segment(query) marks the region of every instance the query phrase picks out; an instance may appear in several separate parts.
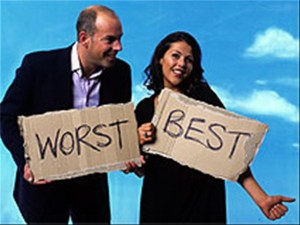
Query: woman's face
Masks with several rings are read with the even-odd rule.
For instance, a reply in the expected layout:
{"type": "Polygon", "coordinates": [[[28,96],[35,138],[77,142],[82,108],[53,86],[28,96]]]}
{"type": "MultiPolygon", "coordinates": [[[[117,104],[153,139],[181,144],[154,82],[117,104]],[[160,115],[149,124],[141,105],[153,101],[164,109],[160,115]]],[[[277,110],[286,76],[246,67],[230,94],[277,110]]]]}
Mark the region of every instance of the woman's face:
{"type": "Polygon", "coordinates": [[[170,48],[165,52],[164,56],[160,59],[160,63],[162,68],[164,87],[171,89],[175,91],[179,92],[179,84],[188,77],[193,69],[194,58],[192,53],[192,49],[190,45],[183,41],[178,41],[180,42],[175,42],[171,44],[170,48]]]}

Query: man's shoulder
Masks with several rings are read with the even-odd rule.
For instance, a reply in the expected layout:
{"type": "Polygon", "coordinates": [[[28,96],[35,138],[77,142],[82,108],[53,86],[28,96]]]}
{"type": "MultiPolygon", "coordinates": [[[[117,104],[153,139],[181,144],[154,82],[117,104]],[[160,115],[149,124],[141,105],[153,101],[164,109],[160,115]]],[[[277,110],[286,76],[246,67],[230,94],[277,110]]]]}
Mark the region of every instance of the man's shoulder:
{"type": "Polygon", "coordinates": [[[69,47],[53,49],[45,50],[34,51],[26,54],[25,57],[26,58],[36,59],[40,59],[51,58],[56,57],[60,55],[69,54],[70,50],[71,52],[71,48],[69,45],[69,47]]]}
{"type": "Polygon", "coordinates": [[[124,68],[125,67],[130,68],[130,67],[129,63],[122,59],[118,58],[117,58],[115,66],[117,67],[124,68]]]}

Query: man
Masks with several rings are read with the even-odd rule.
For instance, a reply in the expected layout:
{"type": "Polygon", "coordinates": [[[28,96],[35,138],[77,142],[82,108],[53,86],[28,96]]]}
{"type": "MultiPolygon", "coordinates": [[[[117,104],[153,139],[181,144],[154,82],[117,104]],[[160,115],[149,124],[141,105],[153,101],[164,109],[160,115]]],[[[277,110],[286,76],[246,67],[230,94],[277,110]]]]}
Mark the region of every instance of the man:
{"type": "Polygon", "coordinates": [[[89,175],[72,179],[57,181],[40,180],[36,181],[24,158],[23,140],[18,127],[17,118],[20,114],[26,116],[53,111],[96,106],[111,103],[124,103],[131,100],[131,73],[130,66],[125,62],[116,58],[117,53],[122,50],[121,39],[123,33],[121,23],[117,15],[109,8],[95,5],[87,8],[81,12],[77,21],[77,42],[68,48],[32,53],[27,55],[16,72],[16,77],[7,91],[1,104],[1,136],[4,144],[11,152],[18,169],[15,183],[14,196],[18,206],[24,218],[27,223],[67,223],[70,215],[73,223],[110,223],[109,191],[106,173],[89,175]]]}

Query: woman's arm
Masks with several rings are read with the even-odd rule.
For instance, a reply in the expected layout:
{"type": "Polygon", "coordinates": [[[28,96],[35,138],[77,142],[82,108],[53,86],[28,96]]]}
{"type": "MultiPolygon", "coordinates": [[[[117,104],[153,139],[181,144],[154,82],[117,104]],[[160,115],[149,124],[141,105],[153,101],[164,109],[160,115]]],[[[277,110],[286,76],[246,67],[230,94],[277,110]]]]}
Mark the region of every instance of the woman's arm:
{"type": "Polygon", "coordinates": [[[288,207],[281,203],[286,202],[293,202],[296,200],[293,198],[291,198],[283,196],[278,195],[276,196],[269,196],[262,188],[255,179],[249,167],[248,170],[239,177],[238,181],[240,184],[246,191],[251,197],[261,210],[266,217],[271,220],[275,220],[280,218],[285,215],[285,214],[288,210],[288,207]]]}

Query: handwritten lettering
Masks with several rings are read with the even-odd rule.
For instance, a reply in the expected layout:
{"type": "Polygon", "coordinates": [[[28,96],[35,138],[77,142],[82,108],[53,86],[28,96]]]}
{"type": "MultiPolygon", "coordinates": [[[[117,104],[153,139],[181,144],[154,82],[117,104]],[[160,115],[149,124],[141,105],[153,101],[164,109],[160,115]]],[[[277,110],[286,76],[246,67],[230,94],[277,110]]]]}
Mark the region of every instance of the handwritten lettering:
{"type": "Polygon", "coordinates": [[[189,121],[187,128],[185,129],[182,124],[186,124],[182,121],[186,118],[184,110],[175,109],[170,112],[163,127],[163,132],[173,138],[177,138],[182,136],[187,140],[195,142],[202,145],[207,149],[213,151],[219,151],[223,149],[224,143],[224,136],[232,138],[228,140],[232,140],[230,151],[228,158],[231,159],[233,156],[235,151],[242,136],[251,137],[251,134],[246,132],[234,130],[228,130],[228,128],[222,124],[218,123],[208,123],[204,118],[190,117],[188,123],[189,121]]]}
{"type": "Polygon", "coordinates": [[[50,152],[54,158],[58,158],[58,152],[62,152],[62,155],[67,156],[71,154],[75,151],[77,152],[77,155],[81,155],[83,149],[89,149],[94,151],[99,152],[103,149],[111,145],[113,141],[112,137],[106,132],[103,131],[110,129],[116,130],[117,138],[117,145],[120,150],[123,148],[122,135],[122,130],[121,126],[126,124],[130,121],[126,120],[115,120],[117,121],[107,124],[97,124],[92,127],[87,124],[83,124],[79,126],[74,128],[73,132],[69,130],[62,132],[60,127],[55,133],[55,137],[47,136],[44,143],[41,139],[40,135],[36,133],[35,135],[40,155],[40,159],[44,160],[45,158],[47,149],[50,149],[50,152]],[[95,143],[90,143],[89,140],[90,135],[96,136],[95,143]]]}

